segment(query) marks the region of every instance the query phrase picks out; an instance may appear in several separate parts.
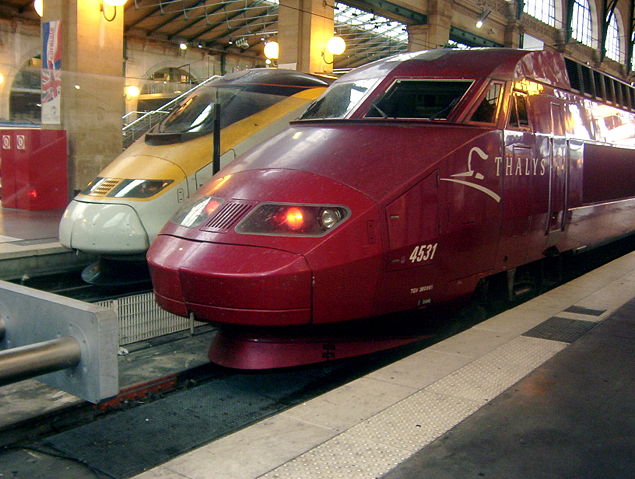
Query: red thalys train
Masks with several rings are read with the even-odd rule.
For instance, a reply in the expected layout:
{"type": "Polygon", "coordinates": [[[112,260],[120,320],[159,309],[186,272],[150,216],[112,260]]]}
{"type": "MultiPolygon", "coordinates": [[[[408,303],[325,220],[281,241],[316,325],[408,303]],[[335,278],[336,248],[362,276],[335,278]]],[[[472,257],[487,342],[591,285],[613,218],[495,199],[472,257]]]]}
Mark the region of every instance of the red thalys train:
{"type": "Polygon", "coordinates": [[[357,354],[397,344],[366,338],[363,319],[398,311],[447,304],[470,296],[481,281],[503,274],[512,281],[518,268],[546,257],[584,248],[635,231],[635,91],[631,86],[550,51],[521,51],[509,49],[457,50],[441,49],[397,55],[365,66],[340,78],[287,130],[251,151],[221,171],[166,225],[147,253],[158,304],[170,312],[216,323],[221,330],[210,350],[210,360],[232,367],[254,369],[286,366],[357,354]],[[344,322],[358,326],[360,340],[341,343],[308,334],[324,325],[344,322]]]}

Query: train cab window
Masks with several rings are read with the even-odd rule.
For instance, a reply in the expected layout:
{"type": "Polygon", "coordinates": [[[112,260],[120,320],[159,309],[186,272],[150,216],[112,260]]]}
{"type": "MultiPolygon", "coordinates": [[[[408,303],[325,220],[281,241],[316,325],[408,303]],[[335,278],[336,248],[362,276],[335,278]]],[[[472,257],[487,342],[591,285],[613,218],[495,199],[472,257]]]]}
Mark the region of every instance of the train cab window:
{"type": "Polygon", "coordinates": [[[518,92],[514,92],[510,100],[510,111],[508,123],[508,127],[519,129],[526,129],[530,127],[527,110],[527,95],[518,92]]]}
{"type": "Polygon", "coordinates": [[[450,113],[471,85],[473,81],[457,80],[397,80],[379,100],[374,102],[366,115],[367,118],[391,118],[440,120],[447,119],[450,113]]]}
{"type": "Polygon", "coordinates": [[[470,119],[471,122],[486,123],[492,124],[496,122],[499,103],[503,90],[503,83],[492,83],[485,96],[477,108],[472,115],[470,119]]]}
{"type": "Polygon", "coordinates": [[[311,104],[300,118],[300,120],[317,119],[334,119],[343,118],[362,102],[369,91],[379,80],[374,78],[372,79],[363,79],[352,82],[336,83],[331,86],[324,95],[311,104]]]}
{"type": "Polygon", "coordinates": [[[221,109],[221,129],[266,108],[282,100],[284,96],[256,91],[249,91],[248,87],[214,87],[210,86],[194,93],[179,103],[165,119],[158,126],[158,133],[208,133],[212,131],[213,111],[213,103],[219,104],[221,109]]]}

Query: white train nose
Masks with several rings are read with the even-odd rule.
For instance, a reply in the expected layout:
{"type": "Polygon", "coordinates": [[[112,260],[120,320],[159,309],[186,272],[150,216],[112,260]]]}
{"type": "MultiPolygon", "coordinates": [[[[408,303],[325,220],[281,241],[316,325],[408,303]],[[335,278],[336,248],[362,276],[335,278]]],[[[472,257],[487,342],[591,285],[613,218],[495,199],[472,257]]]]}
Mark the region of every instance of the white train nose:
{"type": "Polygon", "coordinates": [[[106,254],[131,254],[144,253],[149,247],[148,235],[139,217],[133,208],[127,205],[119,204],[87,203],[74,200],[68,206],[60,223],[59,236],[61,244],[69,248],[79,250],[87,253],[106,254]]]}

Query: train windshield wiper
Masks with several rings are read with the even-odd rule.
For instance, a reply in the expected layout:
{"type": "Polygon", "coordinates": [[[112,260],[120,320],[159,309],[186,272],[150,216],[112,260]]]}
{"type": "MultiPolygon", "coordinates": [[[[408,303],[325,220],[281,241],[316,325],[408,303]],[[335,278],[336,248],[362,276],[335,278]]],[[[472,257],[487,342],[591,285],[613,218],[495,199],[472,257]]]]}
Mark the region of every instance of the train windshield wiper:
{"type": "Polygon", "coordinates": [[[373,102],[371,105],[371,109],[375,109],[381,116],[383,120],[384,119],[388,118],[388,115],[379,107],[377,103],[373,102]]]}
{"type": "Polygon", "coordinates": [[[442,118],[447,118],[447,113],[449,113],[458,102],[459,101],[459,97],[455,97],[449,104],[438,111],[433,115],[428,118],[431,120],[439,119],[442,118]]]}

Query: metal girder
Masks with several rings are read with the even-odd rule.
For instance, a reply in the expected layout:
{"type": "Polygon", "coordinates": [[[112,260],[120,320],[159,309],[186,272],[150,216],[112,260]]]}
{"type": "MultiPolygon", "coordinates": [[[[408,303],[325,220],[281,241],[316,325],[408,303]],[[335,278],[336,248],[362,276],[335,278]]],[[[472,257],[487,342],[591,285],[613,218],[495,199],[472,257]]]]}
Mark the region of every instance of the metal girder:
{"type": "MultiPolygon", "coordinates": [[[[346,58],[336,59],[337,68],[349,68],[358,66],[379,58],[383,58],[387,56],[401,52],[407,49],[407,45],[403,45],[389,38],[374,36],[364,36],[359,39],[352,39],[350,45],[347,50],[351,55],[346,58]],[[359,51],[365,51],[367,55],[360,55],[355,53],[359,51]]],[[[345,38],[355,34],[354,31],[349,34],[343,35],[345,38]]]]}
{"type": "Polygon", "coordinates": [[[604,61],[606,57],[606,41],[609,23],[611,18],[613,15],[618,2],[618,0],[603,0],[602,5],[602,21],[600,37],[600,61],[604,61]]]}
{"type": "MultiPolygon", "coordinates": [[[[262,19],[263,16],[271,16],[270,10],[266,10],[265,15],[260,15],[252,17],[248,19],[244,22],[237,26],[232,28],[228,28],[226,31],[221,34],[214,37],[209,40],[205,41],[206,46],[212,46],[220,39],[226,37],[230,37],[237,32],[255,22],[262,19]]],[[[269,23],[265,22],[265,25],[269,26],[276,23],[277,19],[269,23]]]]}
{"type": "Polygon", "coordinates": [[[373,13],[380,14],[391,18],[398,17],[404,21],[402,22],[411,25],[420,25],[427,24],[427,15],[419,12],[393,3],[387,0],[337,0],[341,3],[373,13]]]}
{"type": "Polygon", "coordinates": [[[524,11],[524,7],[525,3],[524,0],[516,0],[517,7],[516,12],[516,18],[518,21],[521,17],[524,11]]]}
{"type": "MultiPolygon", "coordinates": [[[[351,45],[347,50],[352,53],[362,48],[368,51],[380,47],[382,51],[388,50],[390,51],[399,49],[400,47],[403,49],[407,48],[407,45],[403,45],[391,39],[386,38],[367,36],[359,39],[351,38],[351,45]]],[[[344,37],[350,38],[352,35],[344,35],[344,37]]]]}
{"type": "MultiPolygon", "coordinates": [[[[212,47],[222,38],[236,32],[241,29],[248,26],[257,20],[261,20],[261,17],[254,17],[251,21],[246,23],[235,29],[231,33],[229,32],[220,36],[218,36],[211,40],[205,42],[208,47],[212,47]]],[[[265,22],[255,31],[251,32],[247,34],[238,34],[237,37],[244,37],[253,35],[258,36],[260,31],[265,30],[272,25],[277,24],[277,18],[270,22],[265,22]]],[[[248,50],[260,42],[256,42],[255,44],[250,44],[249,47],[240,49],[244,51],[248,50]]]]}
{"type": "Polygon", "coordinates": [[[567,0],[566,8],[565,29],[565,43],[570,42],[572,37],[572,20],[575,0],[567,0]]]}
{"type": "MultiPolygon", "coordinates": [[[[151,17],[157,13],[158,13],[162,10],[159,8],[155,8],[145,15],[142,16],[136,20],[136,21],[125,26],[126,30],[133,28],[138,24],[151,17]]],[[[124,8],[124,12],[127,10],[134,8],[131,4],[127,4],[124,8]]]]}
{"type": "Polygon", "coordinates": [[[630,17],[631,19],[628,32],[627,33],[627,56],[626,58],[627,72],[632,73],[634,68],[633,61],[633,57],[635,38],[635,2],[631,0],[630,7],[630,17]]]}
{"type": "Polygon", "coordinates": [[[463,43],[469,46],[482,47],[502,47],[503,45],[497,43],[466,31],[453,26],[450,29],[450,33],[449,38],[458,42],[463,43]]]}
{"type": "MultiPolygon", "coordinates": [[[[149,30],[148,31],[149,36],[150,35],[156,32],[162,28],[163,27],[170,24],[171,23],[179,17],[183,15],[182,12],[171,12],[167,15],[171,15],[168,19],[154,27],[153,29],[149,30]]],[[[164,13],[161,10],[162,14],[164,13]]]]}
{"type": "MultiPolygon", "coordinates": [[[[168,37],[168,39],[172,39],[182,32],[190,28],[200,22],[204,20],[207,16],[201,16],[188,23],[183,27],[172,33],[168,37]]],[[[221,10],[224,6],[219,6],[209,11],[206,10],[206,14],[213,14],[217,11],[221,10]]],[[[190,8],[195,8],[199,5],[205,3],[205,0],[201,0],[190,8]]]]}
{"type": "MultiPolygon", "coordinates": [[[[188,37],[188,41],[192,41],[201,37],[207,33],[214,30],[221,25],[228,22],[241,15],[248,11],[248,10],[258,6],[265,2],[262,0],[256,0],[243,8],[237,11],[233,14],[227,17],[222,21],[214,24],[192,36],[188,37]]],[[[236,28],[232,29],[227,28],[227,32],[231,34],[230,30],[236,30],[236,28]]],[[[207,43],[212,43],[214,39],[204,42],[207,43]]]]}

